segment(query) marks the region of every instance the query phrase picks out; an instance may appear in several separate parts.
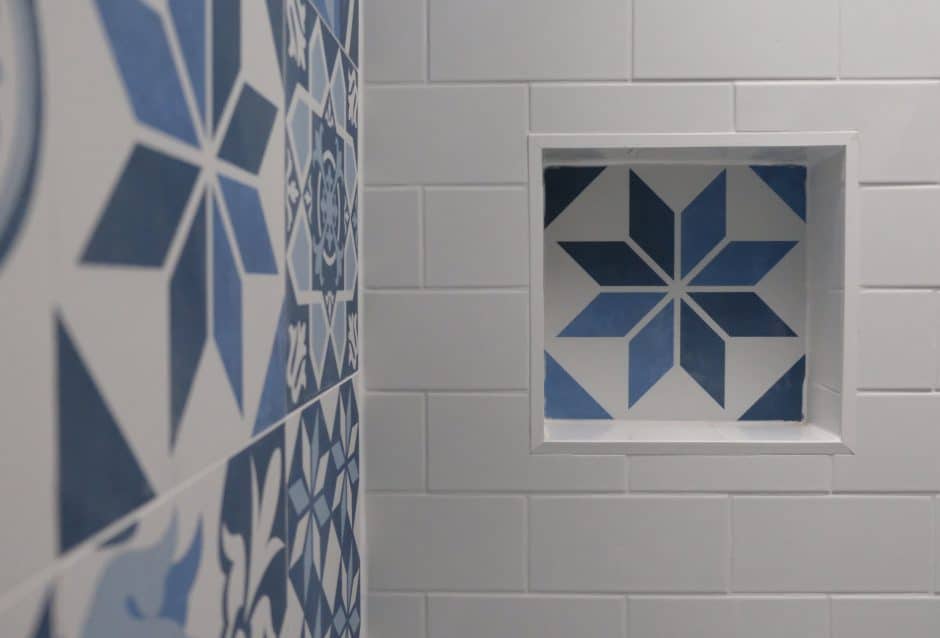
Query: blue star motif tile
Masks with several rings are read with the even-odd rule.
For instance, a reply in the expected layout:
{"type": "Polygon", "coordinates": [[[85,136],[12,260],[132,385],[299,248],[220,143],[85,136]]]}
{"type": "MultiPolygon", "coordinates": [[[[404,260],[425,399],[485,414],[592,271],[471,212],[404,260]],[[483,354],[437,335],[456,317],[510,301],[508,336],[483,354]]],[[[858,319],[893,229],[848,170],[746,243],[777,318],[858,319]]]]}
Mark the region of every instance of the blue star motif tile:
{"type": "MultiPolygon", "coordinates": [[[[756,287],[799,245],[797,240],[729,239],[728,187],[727,170],[721,170],[677,213],[635,170],[629,170],[628,210],[620,213],[628,218],[628,241],[602,240],[558,240],[557,245],[600,290],[554,334],[556,339],[627,339],[627,347],[625,403],[629,411],[636,405],[677,366],[721,409],[726,407],[728,341],[741,338],[795,338],[799,336],[760,295],[756,287]]],[[[579,378],[546,353],[551,369],[546,368],[546,416],[553,418],[609,418],[579,378]],[[579,396],[584,414],[560,404],[559,392],[579,396]]],[[[566,212],[601,174],[598,166],[546,169],[546,225],[556,229],[566,212]]],[[[802,172],[792,167],[754,167],[754,171],[801,220],[805,220],[805,203],[800,194],[802,172]]],[[[774,403],[778,413],[764,404],[748,413],[787,419],[793,418],[793,388],[802,386],[802,368],[795,368],[773,387],[767,392],[787,397],[787,401],[774,403]]]]}
{"type": "Polygon", "coordinates": [[[277,107],[240,77],[241,41],[241,0],[215,0],[207,13],[205,0],[169,0],[167,21],[141,0],[96,0],[97,7],[132,109],[140,124],[218,158],[218,163],[198,167],[173,152],[138,143],[128,160],[81,258],[85,264],[155,268],[164,267],[170,244],[178,234],[185,234],[183,251],[171,267],[170,287],[171,403],[170,441],[174,444],[201,355],[210,337],[220,355],[238,408],[243,408],[242,318],[242,288],[245,277],[254,274],[277,275],[272,246],[256,185],[243,175],[257,176],[273,130],[277,107]],[[170,29],[182,49],[183,64],[177,64],[170,53],[170,29]],[[212,105],[207,104],[207,86],[212,86],[212,105]],[[227,123],[223,116],[234,102],[227,123]]]}

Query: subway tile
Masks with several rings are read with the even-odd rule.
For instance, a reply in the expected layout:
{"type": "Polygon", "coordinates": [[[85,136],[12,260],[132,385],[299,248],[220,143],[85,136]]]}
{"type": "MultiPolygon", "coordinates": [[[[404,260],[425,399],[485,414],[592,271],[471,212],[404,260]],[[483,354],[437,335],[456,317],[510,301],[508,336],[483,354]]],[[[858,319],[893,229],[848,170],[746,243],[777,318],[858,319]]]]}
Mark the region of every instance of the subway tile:
{"type": "Polygon", "coordinates": [[[420,192],[417,188],[399,189],[370,189],[365,190],[363,237],[365,259],[363,271],[365,285],[369,288],[396,287],[400,288],[417,287],[421,285],[421,213],[420,192]]]}
{"type": "Polygon", "coordinates": [[[529,402],[528,396],[482,395],[433,395],[429,396],[428,412],[429,416],[430,484],[431,490],[558,492],[622,491],[626,489],[625,459],[621,456],[536,455],[530,453],[529,402]]]}
{"type": "Polygon", "coordinates": [[[866,188],[861,190],[861,283],[871,286],[928,286],[940,284],[940,251],[935,250],[940,241],[940,187],[885,188],[866,188]]]}
{"type": "Polygon", "coordinates": [[[367,487],[368,491],[423,491],[425,486],[425,400],[422,394],[387,394],[367,393],[366,398],[367,425],[365,431],[365,441],[366,463],[368,468],[367,487]]]}
{"type": "Polygon", "coordinates": [[[635,0],[634,75],[638,78],[690,79],[695,78],[799,78],[836,77],[838,62],[838,0],[790,0],[786,2],[771,0],[734,0],[715,3],[696,0],[635,0]]]}
{"type": "Polygon", "coordinates": [[[537,591],[638,592],[661,592],[726,591],[729,554],[729,503],[727,498],[701,496],[697,497],[531,497],[529,517],[530,589],[537,591]]]}
{"type": "Polygon", "coordinates": [[[631,492],[807,492],[829,491],[831,466],[829,457],[817,455],[807,456],[791,455],[737,456],[639,456],[629,459],[629,483],[631,492]]]}
{"type": "Polygon", "coordinates": [[[489,637],[540,638],[548,636],[589,636],[593,638],[624,638],[625,601],[622,597],[586,596],[537,596],[445,595],[431,595],[428,602],[430,638],[474,638],[489,637]]]}
{"type": "Polygon", "coordinates": [[[370,87],[366,89],[365,101],[364,152],[369,161],[366,179],[368,184],[412,184],[521,183],[527,178],[527,89],[523,86],[498,86],[452,86],[370,87]]]}
{"type": "Polygon", "coordinates": [[[931,578],[929,555],[930,548],[931,508],[927,497],[743,497],[734,498],[733,513],[734,550],[732,584],[734,591],[751,592],[914,592],[929,590],[931,578]]]}
{"type": "Polygon", "coordinates": [[[894,636],[908,638],[933,638],[940,634],[940,600],[934,597],[884,598],[863,596],[859,597],[833,597],[831,604],[832,608],[832,638],[882,638],[886,636],[894,636]]]}
{"type": "Polygon", "coordinates": [[[395,0],[395,2],[370,2],[363,12],[364,41],[363,45],[366,63],[362,68],[368,83],[389,82],[423,81],[426,77],[427,57],[426,47],[427,35],[425,0],[395,0]]]}
{"type": "Polygon", "coordinates": [[[933,0],[907,0],[893,4],[882,0],[849,0],[841,2],[840,64],[842,77],[935,77],[940,74],[940,59],[936,54],[936,37],[940,29],[940,5],[933,0]]]}
{"type": "Polygon", "coordinates": [[[521,497],[466,497],[419,495],[369,494],[367,498],[367,539],[369,551],[369,584],[374,590],[521,591],[525,585],[525,499],[521,497]]]}
{"type": "Polygon", "coordinates": [[[628,79],[630,72],[631,0],[581,0],[575,9],[567,0],[515,0],[509,3],[498,0],[430,0],[430,45],[431,77],[435,80],[469,80],[628,79]]]}
{"type": "Polygon", "coordinates": [[[707,597],[685,596],[643,596],[630,598],[628,613],[630,638],[750,638],[829,638],[829,612],[827,599],[822,596],[789,597],[785,598],[716,596],[707,597]]]}
{"type": "Polygon", "coordinates": [[[833,458],[833,482],[835,492],[881,492],[940,491],[940,427],[940,396],[924,394],[897,395],[866,395],[858,398],[856,437],[852,455],[838,455],[833,458]]]}
{"type": "Polygon", "coordinates": [[[425,255],[426,283],[430,286],[447,287],[524,286],[528,284],[529,235],[527,191],[523,188],[463,189],[435,189],[427,189],[425,204],[425,255]]]}
{"type": "Polygon", "coordinates": [[[859,177],[861,181],[876,182],[937,181],[940,177],[940,147],[933,142],[940,137],[940,120],[935,116],[940,110],[940,82],[865,82],[742,83],[736,87],[736,127],[742,131],[796,131],[857,130],[859,134],[859,177]]]}
{"type": "Polygon", "coordinates": [[[936,343],[937,295],[929,291],[907,292],[879,291],[863,293],[860,298],[859,311],[859,346],[858,387],[868,389],[928,389],[935,385],[937,372],[936,343]]]}
{"type": "Polygon", "coordinates": [[[566,85],[538,84],[531,87],[532,130],[537,132],[552,133],[572,132],[583,133],[617,132],[624,133],[729,131],[733,129],[733,87],[729,84],[598,84],[566,85]]]}
{"type": "Polygon", "coordinates": [[[426,638],[425,594],[371,593],[368,596],[367,635],[377,638],[426,638]]]}
{"type": "Polygon", "coordinates": [[[364,360],[366,385],[371,389],[525,389],[528,384],[528,295],[523,292],[461,293],[366,293],[365,332],[368,336],[368,355],[364,360]]]}

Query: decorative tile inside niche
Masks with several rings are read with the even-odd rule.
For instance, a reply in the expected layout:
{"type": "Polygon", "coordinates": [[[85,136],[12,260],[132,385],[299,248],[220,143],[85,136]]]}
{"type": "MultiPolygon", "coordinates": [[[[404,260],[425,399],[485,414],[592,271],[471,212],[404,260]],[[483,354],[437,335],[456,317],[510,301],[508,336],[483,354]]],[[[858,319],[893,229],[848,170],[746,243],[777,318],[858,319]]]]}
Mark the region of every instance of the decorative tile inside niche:
{"type": "Polygon", "coordinates": [[[799,166],[650,164],[554,167],[545,169],[544,295],[545,305],[545,417],[552,419],[605,419],[659,421],[802,421],[804,404],[806,288],[804,242],[806,234],[806,168],[799,166]]]}

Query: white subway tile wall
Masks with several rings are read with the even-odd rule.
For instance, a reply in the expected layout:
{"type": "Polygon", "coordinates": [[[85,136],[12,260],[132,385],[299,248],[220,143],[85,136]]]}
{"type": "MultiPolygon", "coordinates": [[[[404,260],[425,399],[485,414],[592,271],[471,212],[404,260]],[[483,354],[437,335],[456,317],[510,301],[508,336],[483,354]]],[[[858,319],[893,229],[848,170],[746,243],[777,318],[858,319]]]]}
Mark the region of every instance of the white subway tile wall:
{"type": "Polygon", "coordinates": [[[368,206],[365,239],[368,498],[372,638],[450,638],[467,636],[732,637],[804,638],[938,635],[940,570],[940,354],[937,350],[940,256],[940,6],[930,0],[795,0],[591,0],[584,3],[411,0],[366,5],[366,198],[387,197],[384,211],[368,206]],[[837,456],[638,457],[534,455],[528,450],[528,263],[525,141],[527,133],[796,131],[858,130],[860,145],[862,251],[861,352],[856,454],[837,456]]]}

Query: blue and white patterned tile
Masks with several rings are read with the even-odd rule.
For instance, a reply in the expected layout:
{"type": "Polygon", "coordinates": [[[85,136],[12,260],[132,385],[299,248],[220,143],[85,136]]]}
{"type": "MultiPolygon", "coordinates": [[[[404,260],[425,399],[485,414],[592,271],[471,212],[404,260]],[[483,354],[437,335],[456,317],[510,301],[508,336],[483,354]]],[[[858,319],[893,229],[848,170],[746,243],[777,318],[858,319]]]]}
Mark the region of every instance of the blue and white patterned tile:
{"type": "Polygon", "coordinates": [[[725,421],[734,420],[801,420],[803,403],[805,290],[803,241],[806,232],[805,169],[801,167],[640,165],[629,167],[560,167],[546,170],[545,289],[546,363],[546,416],[553,418],[725,421]]]}
{"type": "Polygon", "coordinates": [[[284,462],[283,425],[272,430],[223,466],[217,467],[168,500],[118,529],[93,547],[86,547],[69,560],[55,586],[50,620],[56,636],[82,638],[118,635],[187,636],[217,635],[232,636],[280,636],[285,614],[284,462]]]}
{"type": "MultiPolygon", "coordinates": [[[[153,494],[160,494],[206,466],[233,453],[250,439],[283,295],[283,259],[282,92],[275,41],[266,5],[248,0],[180,1],[157,2],[98,0],[46,8],[56,16],[48,21],[49,99],[76,105],[72,112],[58,110],[49,117],[50,182],[56,183],[54,210],[56,313],[100,405],[101,428],[113,430],[153,494]],[[76,157],[83,157],[81,172],[76,171],[76,157]]],[[[141,502],[127,501],[59,545],[67,549],[141,502]]],[[[106,498],[91,482],[75,480],[72,498],[78,511],[106,498]]],[[[88,464],[104,466],[110,461],[86,448],[88,464]]],[[[60,374],[62,396],[71,380],[60,374]]],[[[72,416],[60,413],[60,430],[72,416]]]]}
{"type": "Polygon", "coordinates": [[[315,402],[289,420],[286,428],[287,446],[287,518],[289,551],[288,614],[289,635],[318,636],[330,635],[340,638],[357,638],[360,633],[362,618],[360,591],[361,567],[358,540],[359,519],[358,512],[360,473],[359,438],[360,434],[359,413],[354,381],[348,381],[324,394],[315,402]]]}
{"type": "MultiPolygon", "coordinates": [[[[354,19],[346,3],[329,0],[317,1],[315,11],[310,4],[288,1],[285,68],[286,137],[285,170],[285,206],[287,279],[283,337],[272,353],[272,362],[277,360],[287,378],[274,381],[285,386],[286,410],[302,405],[358,370],[359,183],[358,174],[358,70],[334,34],[354,19]]],[[[271,403],[277,402],[278,393],[272,388],[271,403]]]]}

